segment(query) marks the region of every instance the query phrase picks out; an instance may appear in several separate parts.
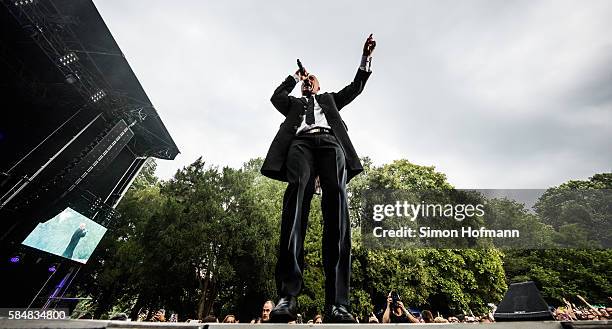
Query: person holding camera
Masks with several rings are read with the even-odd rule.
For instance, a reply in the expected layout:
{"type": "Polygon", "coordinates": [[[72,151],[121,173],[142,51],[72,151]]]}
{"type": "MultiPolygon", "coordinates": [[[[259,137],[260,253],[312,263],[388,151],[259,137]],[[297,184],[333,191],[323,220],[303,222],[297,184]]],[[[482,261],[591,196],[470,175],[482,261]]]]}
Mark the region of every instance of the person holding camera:
{"type": "Polygon", "coordinates": [[[389,293],[387,300],[387,306],[385,311],[383,315],[383,323],[419,323],[419,320],[413,316],[410,312],[408,312],[400,298],[397,292],[393,291],[389,293]]]}

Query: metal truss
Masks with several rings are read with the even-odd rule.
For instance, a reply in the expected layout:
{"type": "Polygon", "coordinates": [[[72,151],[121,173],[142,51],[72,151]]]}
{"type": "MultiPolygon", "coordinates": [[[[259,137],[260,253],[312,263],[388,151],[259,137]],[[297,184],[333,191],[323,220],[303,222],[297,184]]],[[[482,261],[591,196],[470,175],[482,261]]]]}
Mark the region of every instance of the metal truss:
{"type": "Polygon", "coordinates": [[[93,53],[124,57],[122,53],[86,50],[72,28],[80,23],[77,17],[62,15],[50,0],[0,0],[17,21],[60,72],[65,79],[66,83],[72,85],[88,105],[108,114],[111,118],[126,119],[129,123],[132,118],[132,112],[148,105],[133,99],[126,93],[113,90],[94,60],[89,55],[93,53]],[[86,56],[97,74],[89,70],[83,61],[86,56]]]}
{"type": "MultiPolygon", "coordinates": [[[[112,122],[108,122],[102,130],[102,131],[98,133],[90,143],[84,147],[80,153],[75,156],[60,170],[52,177],[46,181],[40,184],[31,192],[23,198],[13,204],[12,209],[17,210],[21,208],[26,208],[40,199],[54,199],[58,200],[57,195],[61,195],[64,196],[68,191],[69,180],[72,171],[82,159],[86,157],[89,153],[104,137],[112,128],[115,124],[112,122]]],[[[8,201],[1,205],[4,207],[8,201]]],[[[31,182],[28,177],[28,182],[31,182]]]]}
{"type": "Polygon", "coordinates": [[[85,102],[86,106],[103,112],[108,120],[108,125],[101,134],[78,155],[63,169],[20,205],[27,204],[34,199],[38,198],[47,191],[64,184],[63,180],[76,164],[97,144],[98,138],[102,135],[119,120],[124,119],[132,128],[141,132],[141,136],[150,143],[144,147],[144,155],[170,159],[173,153],[174,147],[161,137],[147,129],[142,123],[151,115],[157,116],[155,109],[148,104],[144,104],[140,101],[132,98],[128,94],[113,90],[94,60],[89,56],[93,53],[124,57],[122,53],[91,51],[85,48],[71,27],[79,25],[78,18],[61,14],[52,1],[48,0],[0,0],[19,24],[55,66],[65,79],[66,83],[74,87],[85,102]],[[97,74],[91,71],[84,63],[84,57],[87,61],[97,74]]]}
{"type": "Polygon", "coordinates": [[[108,227],[116,219],[120,218],[121,214],[112,207],[104,203],[103,200],[88,190],[79,189],[78,192],[79,198],[77,198],[76,205],[80,210],[85,212],[87,217],[93,220],[103,226],[108,227]]]}
{"type": "Polygon", "coordinates": [[[70,26],[75,24],[76,19],[61,15],[51,1],[37,0],[3,0],[3,3],[22,27],[63,75],[69,83],[73,85],[81,96],[87,101],[94,102],[92,98],[97,93],[104,90],[99,82],[95,79],[93,74],[79,61],[75,52],[81,50],[74,47],[80,44],[70,26]]]}

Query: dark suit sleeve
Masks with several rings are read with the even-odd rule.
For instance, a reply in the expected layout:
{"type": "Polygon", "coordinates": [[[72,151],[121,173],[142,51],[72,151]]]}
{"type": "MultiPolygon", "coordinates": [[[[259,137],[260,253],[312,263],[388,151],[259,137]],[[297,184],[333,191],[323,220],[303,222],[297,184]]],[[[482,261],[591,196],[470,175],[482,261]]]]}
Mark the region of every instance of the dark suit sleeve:
{"type": "Polygon", "coordinates": [[[353,81],[349,85],[345,87],[337,93],[332,93],[335,102],[338,110],[340,110],[347,105],[352,101],[363,91],[365,84],[371,73],[361,69],[359,69],[353,81]]]}
{"type": "Polygon", "coordinates": [[[290,107],[290,101],[289,94],[293,89],[297,83],[292,76],[288,76],[281,84],[281,85],[277,87],[272,96],[270,100],[274,106],[279,112],[286,117],[290,107]]]}

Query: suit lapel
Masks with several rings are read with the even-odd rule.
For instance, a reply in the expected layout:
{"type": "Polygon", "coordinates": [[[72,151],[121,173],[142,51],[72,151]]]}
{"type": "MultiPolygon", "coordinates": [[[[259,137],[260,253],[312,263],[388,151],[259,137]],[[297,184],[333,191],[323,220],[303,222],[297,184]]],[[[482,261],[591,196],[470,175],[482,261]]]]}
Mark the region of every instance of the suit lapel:
{"type": "Polygon", "coordinates": [[[316,94],[315,97],[317,102],[321,108],[323,113],[327,114],[327,104],[324,103],[326,102],[321,102],[322,96],[323,95],[316,94]]]}

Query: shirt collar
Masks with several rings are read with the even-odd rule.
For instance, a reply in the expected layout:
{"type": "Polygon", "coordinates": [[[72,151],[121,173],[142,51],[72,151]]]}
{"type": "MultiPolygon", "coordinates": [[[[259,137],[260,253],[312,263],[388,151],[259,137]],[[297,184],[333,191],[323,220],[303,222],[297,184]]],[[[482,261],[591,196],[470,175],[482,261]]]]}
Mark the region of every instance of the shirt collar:
{"type": "MultiPolygon", "coordinates": [[[[310,96],[302,96],[302,98],[307,100],[309,97],[310,96]]],[[[312,94],[313,98],[316,99],[317,94],[312,94]]]]}

